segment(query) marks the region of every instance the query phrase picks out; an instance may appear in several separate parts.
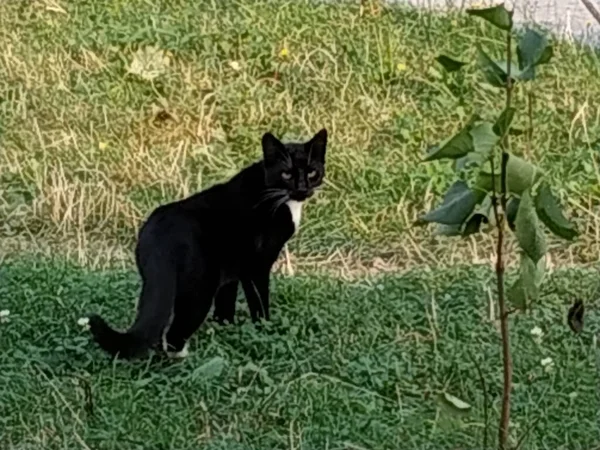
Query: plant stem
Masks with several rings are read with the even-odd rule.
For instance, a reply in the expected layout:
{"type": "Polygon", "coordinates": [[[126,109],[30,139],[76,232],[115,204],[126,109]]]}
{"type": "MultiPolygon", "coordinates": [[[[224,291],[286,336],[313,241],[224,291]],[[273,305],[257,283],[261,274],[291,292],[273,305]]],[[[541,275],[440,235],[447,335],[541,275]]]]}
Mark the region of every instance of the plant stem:
{"type": "MultiPolygon", "coordinates": [[[[507,131],[503,137],[501,144],[502,151],[501,168],[501,184],[500,203],[502,207],[502,212],[497,223],[498,233],[496,266],[497,284],[502,344],[503,366],[503,391],[500,424],[499,429],[499,450],[506,450],[509,432],[511,392],[512,388],[512,359],[510,349],[509,331],[504,288],[504,282],[505,264],[503,258],[504,236],[504,215],[506,211],[507,195],[507,189],[506,176],[508,159],[509,135],[507,131]]],[[[506,94],[506,109],[511,106],[513,86],[511,75],[512,43],[511,31],[507,31],[507,71],[506,94]]]]}
{"type": "MultiPolygon", "coordinates": [[[[508,323],[508,315],[506,311],[505,295],[504,290],[504,276],[505,268],[502,254],[504,242],[503,222],[502,217],[498,225],[497,257],[496,268],[498,296],[500,315],[500,321],[502,344],[503,366],[503,391],[501,415],[499,430],[499,449],[505,450],[508,437],[510,417],[510,403],[512,384],[512,360],[510,350],[509,332],[508,323]]],[[[505,160],[503,152],[503,162],[505,160]]]]}
{"type": "Polygon", "coordinates": [[[528,156],[531,157],[533,146],[533,109],[534,95],[532,91],[528,90],[527,96],[528,110],[528,122],[527,138],[528,156]]]}

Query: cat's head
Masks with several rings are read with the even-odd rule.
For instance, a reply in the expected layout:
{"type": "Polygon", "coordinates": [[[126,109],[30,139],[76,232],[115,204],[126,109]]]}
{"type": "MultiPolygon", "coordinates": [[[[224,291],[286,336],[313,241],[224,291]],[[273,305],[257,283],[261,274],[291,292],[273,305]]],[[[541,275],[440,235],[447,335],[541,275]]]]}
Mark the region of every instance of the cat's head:
{"type": "Polygon", "coordinates": [[[327,141],[327,129],[322,129],[309,141],[302,143],[283,143],[270,133],[263,134],[262,143],[267,188],[280,189],[286,192],[291,200],[302,201],[312,196],[314,192],[322,183],[325,173],[325,157],[327,141]]]}

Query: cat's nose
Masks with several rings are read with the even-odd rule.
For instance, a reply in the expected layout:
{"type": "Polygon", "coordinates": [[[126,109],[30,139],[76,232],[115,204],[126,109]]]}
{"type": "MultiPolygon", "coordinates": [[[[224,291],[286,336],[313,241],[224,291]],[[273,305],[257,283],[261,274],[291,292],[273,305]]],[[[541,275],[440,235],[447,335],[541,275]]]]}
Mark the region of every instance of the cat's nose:
{"type": "Polygon", "coordinates": [[[301,190],[297,190],[294,192],[294,196],[298,201],[302,201],[308,198],[312,195],[312,191],[307,189],[303,189],[301,190]]]}

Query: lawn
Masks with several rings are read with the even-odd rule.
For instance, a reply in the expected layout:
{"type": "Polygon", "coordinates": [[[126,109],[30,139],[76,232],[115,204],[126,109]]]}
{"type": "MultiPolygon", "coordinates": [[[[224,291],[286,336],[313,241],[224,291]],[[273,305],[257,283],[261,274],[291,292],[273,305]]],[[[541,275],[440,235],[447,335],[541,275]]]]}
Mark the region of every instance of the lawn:
{"type": "MultiPolygon", "coordinates": [[[[492,446],[496,441],[502,379],[499,331],[490,304],[496,299],[491,269],[492,237],[484,233],[461,241],[436,235],[433,228],[414,227],[415,220],[438,203],[455,176],[447,163],[420,164],[426,148],[457,131],[473,113],[495,116],[503,95],[486,86],[472,63],[463,77],[447,76],[434,59],[440,52],[470,62],[478,41],[496,58],[502,50],[501,36],[480,22],[453,12],[441,16],[396,5],[360,11],[359,1],[258,0],[206,1],[110,0],[37,0],[33,2],[0,1],[0,310],[11,314],[0,317],[0,446],[1,450],[103,449],[313,450],[481,449],[487,406],[492,446]],[[259,331],[249,323],[245,302],[240,302],[237,326],[218,327],[209,321],[194,338],[189,359],[173,363],[156,356],[132,363],[112,361],[95,347],[78,319],[95,311],[122,328],[130,324],[140,283],[133,269],[133,243],[140,223],[154,207],[222,181],[260,156],[260,137],[268,130],[285,139],[306,139],[325,126],[330,133],[324,189],[306,205],[300,229],[276,268],[273,283],[273,321],[259,331]],[[441,400],[446,393],[471,405],[461,416],[441,400]]],[[[524,136],[512,138],[513,151],[541,166],[581,235],[569,245],[548,236],[548,273],[539,304],[528,313],[511,315],[514,380],[511,430],[513,443],[530,430],[522,449],[600,450],[600,372],[597,263],[600,252],[600,108],[600,64],[596,53],[569,43],[554,42],[554,58],[530,90],[518,84],[513,97],[519,110],[532,95],[535,138],[529,146],[524,136]],[[566,325],[566,311],[576,297],[586,300],[585,329],[575,336],[566,325]]],[[[528,119],[517,115],[514,126],[525,130],[528,119]]],[[[515,255],[511,237],[506,248],[515,255]]]]}
{"type": "MultiPolygon", "coordinates": [[[[239,303],[239,326],[205,325],[191,343],[192,356],[181,362],[166,362],[157,356],[133,363],[113,362],[90,342],[89,333],[76,323],[80,317],[97,310],[122,327],[130,322],[139,285],[136,273],[122,270],[92,271],[59,261],[20,260],[5,263],[0,273],[2,307],[10,310],[9,320],[0,324],[0,446],[7,449],[327,449],[481,449],[484,402],[477,366],[486,381],[492,427],[498,420],[501,378],[499,333],[489,319],[489,302],[487,290],[492,274],[483,268],[409,273],[350,282],[324,277],[276,277],[274,281],[274,319],[267,328],[259,332],[249,323],[244,301],[239,303]],[[465,416],[451,415],[437,398],[444,391],[472,405],[465,416]]],[[[600,321],[590,314],[584,334],[575,337],[564,323],[570,290],[591,288],[597,284],[595,272],[570,270],[554,274],[547,292],[543,295],[544,307],[514,319],[513,345],[515,360],[513,431],[518,437],[535,422],[524,449],[589,450],[600,444],[598,433],[598,375],[593,337],[600,329],[600,321]],[[544,333],[538,342],[530,332],[537,325],[544,333]],[[540,362],[549,356],[554,362],[548,370],[540,362]]]]}
{"type": "MultiPolygon", "coordinates": [[[[326,260],[349,271],[384,267],[394,269],[421,264],[487,261],[491,241],[477,236],[466,247],[411,226],[414,220],[437,203],[455,176],[446,163],[419,164],[427,147],[454,133],[473,113],[494,114],[503,94],[485,87],[475,66],[468,68],[463,82],[445,77],[434,59],[441,52],[466,60],[473,59],[476,41],[495,57],[501,56],[501,36],[480,22],[459,14],[435,15],[397,6],[359,15],[359,2],[264,1],[159,1],[137,0],[59,1],[42,0],[34,2],[0,1],[0,143],[0,208],[6,219],[0,226],[4,252],[39,250],[67,253],[85,264],[103,265],[116,258],[130,263],[130,248],[140,222],[156,205],[191,193],[229,176],[260,155],[260,136],[269,129],[284,138],[305,139],[324,126],[330,130],[327,185],[305,214],[302,232],[290,246],[290,258],[299,269],[321,267],[326,260]],[[140,72],[135,55],[153,46],[162,53],[156,74],[140,72]]],[[[600,250],[598,143],[600,138],[600,82],[600,63],[593,52],[557,41],[553,63],[545,68],[534,89],[535,140],[529,149],[522,138],[514,140],[514,151],[538,163],[548,174],[566,206],[584,236],[569,248],[559,241],[553,243],[555,265],[597,261],[600,250]]],[[[513,98],[518,109],[524,104],[528,90],[520,86],[513,98]]],[[[518,116],[514,126],[526,128],[526,117],[518,116]]]]}

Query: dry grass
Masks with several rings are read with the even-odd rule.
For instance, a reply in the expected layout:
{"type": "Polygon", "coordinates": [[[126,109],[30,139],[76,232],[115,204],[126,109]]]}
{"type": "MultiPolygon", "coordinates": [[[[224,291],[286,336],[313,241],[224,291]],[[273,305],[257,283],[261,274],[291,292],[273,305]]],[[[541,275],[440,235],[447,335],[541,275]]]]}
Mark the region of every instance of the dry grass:
{"type": "MultiPolygon", "coordinates": [[[[0,162],[0,230],[4,254],[45,248],[97,265],[128,259],[136,229],[147,213],[157,205],[189,194],[231,175],[260,155],[259,138],[268,129],[284,137],[305,138],[324,126],[331,131],[326,188],[308,208],[301,232],[290,245],[290,264],[297,270],[330,266],[345,272],[395,269],[420,264],[488,261],[491,247],[487,236],[462,243],[433,236],[429,230],[411,228],[412,221],[437,202],[453,177],[444,164],[418,164],[425,147],[454,132],[471,113],[494,111],[500,95],[479,85],[476,70],[469,69],[464,83],[476,85],[473,91],[441,75],[433,60],[440,51],[468,59],[477,40],[493,52],[501,47],[498,37],[480,24],[458,16],[438,16],[399,7],[382,8],[378,2],[319,4],[303,1],[172,2],[144,1],[48,1],[0,3],[0,162]],[[164,59],[157,75],[129,73],[137,51],[155,47],[164,59]]],[[[598,140],[600,136],[600,91],[598,59],[592,52],[558,43],[554,63],[545,70],[535,90],[536,137],[532,147],[516,140],[515,151],[536,160],[549,174],[582,231],[582,238],[572,247],[554,242],[551,254],[557,264],[596,262],[600,251],[598,140]]],[[[524,105],[526,90],[516,90],[516,104],[524,105]]]]}

